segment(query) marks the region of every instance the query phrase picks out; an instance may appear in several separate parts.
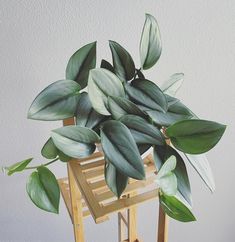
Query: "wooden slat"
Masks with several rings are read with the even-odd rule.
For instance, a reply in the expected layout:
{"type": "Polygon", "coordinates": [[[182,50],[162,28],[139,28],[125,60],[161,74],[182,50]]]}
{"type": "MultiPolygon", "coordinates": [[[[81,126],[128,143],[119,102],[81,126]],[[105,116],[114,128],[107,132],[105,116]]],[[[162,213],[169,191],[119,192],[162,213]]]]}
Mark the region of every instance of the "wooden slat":
{"type": "Polygon", "coordinates": [[[165,213],[161,207],[160,202],[159,204],[159,208],[158,221],[158,225],[157,242],[167,242],[168,240],[168,217],[165,213]]]}
{"type": "Polygon", "coordinates": [[[130,208],[131,207],[149,200],[151,200],[158,197],[158,189],[156,189],[140,194],[139,194],[133,197],[122,199],[120,199],[109,204],[104,206],[103,208],[104,212],[106,215],[111,214],[111,213],[120,211],[126,208],[130,208]]]}
{"type": "MultiPolygon", "coordinates": [[[[124,192],[123,191],[123,195],[125,195],[135,191],[138,189],[140,189],[145,188],[153,183],[156,178],[155,176],[151,176],[145,180],[134,181],[133,183],[127,185],[127,186],[124,192]]],[[[96,193],[96,197],[99,202],[102,202],[111,198],[115,196],[110,190],[107,191],[103,193],[97,194],[96,193]]]]}
{"type": "Polygon", "coordinates": [[[108,219],[108,218],[103,212],[92,191],[91,190],[89,185],[80,167],[81,166],[79,163],[72,161],[69,164],[69,166],[73,172],[74,175],[76,175],[75,178],[78,185],[82,193],[88,207],[96,223],[102,222],[108,219]]]}

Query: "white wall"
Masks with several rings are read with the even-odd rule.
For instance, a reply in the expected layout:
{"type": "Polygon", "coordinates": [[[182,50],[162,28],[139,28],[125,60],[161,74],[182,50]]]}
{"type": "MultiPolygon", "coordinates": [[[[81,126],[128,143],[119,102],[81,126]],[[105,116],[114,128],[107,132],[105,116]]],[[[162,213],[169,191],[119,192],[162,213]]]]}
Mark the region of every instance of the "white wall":
{"type": "MultiPolygon", "coordinates": [[[[231,0],[199,0],[195,1],[181,0],[125,0],[72,0],[68,1],[58,0],[0,0],[0,135],[1,139],[0,152],[0,165],[8,165],[19,160],[32,156],[36,158],[35,164],[42,162],[39,152],[49,133],[50,129],[58,127],[61,123],[39,122],[26,119],[27,110],[32,100],[39,91],[50,83],[64,77],[65,66],[70,55],[81,46],[91,41],[98,40],[98,56],[110,58],[107,40],[114,39],[127,48],[139,65],[138,46],[145,12],[149,12],[157,17],[161,29],[163,44],[163,53],[157,66],[149,73],[149,78],[159,83],[175,72],[185,72],[185,82],[179,97],[201,117],[221,122],[229,125],[224,137],[218,146],[208,154],[216,179],[217,189],[214,195],[210,194],[194,171],[190,170],[195,212],[198,222],[187,224],[171,221],[169,242],[230,242],[235,241],[234,179],[235,169],[234,160],[235,96],[235,2],[231,0]]],[[[25,191],[25,183],[29,172],[9,177],[0,175],[0,242],[64,242],[73,241],[73,231],[63,201],[61,202],[60,216],[49,214],[36,208],[29,200],[25,191]]],[[[145,242],[155,242],[155,229],[158,204],[154,201],[139,207],[139,228],[141,236],[145,242]]],[[[116,242],[116,216],[110,221],[96,226],[91,218],[86,220],[85,225],[88,242],[116,242]]],[[[51,167],[58,177],[66,175],[66,166],[61,164],[51,167]]]]}

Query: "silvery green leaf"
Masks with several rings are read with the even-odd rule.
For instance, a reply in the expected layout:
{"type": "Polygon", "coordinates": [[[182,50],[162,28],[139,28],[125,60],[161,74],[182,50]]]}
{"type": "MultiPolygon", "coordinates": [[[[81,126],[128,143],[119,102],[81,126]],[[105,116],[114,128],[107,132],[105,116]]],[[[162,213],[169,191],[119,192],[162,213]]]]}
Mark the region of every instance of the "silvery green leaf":
{"type": "Polygon", "coordinates": [[[141,65],[143,69],[148,69],[152,67],[158,60],[159,59],[161,54],[162,48],[160,33],[158,25],[156,20],[152,15],[148,14],[146,14],[145,19],[144,27],[143,27],[141,39],[140,44],[140,53],[141,65]]]}
{"type": "Polygon", "coordinates": [[[155,145],[153,144],[160,145],[164,145],[165,143],[165,139],[163,135],[160,130],[143,118],[135,115],[124,115],[118,120],[120,121],[128,127],[132,134],[137,144],[150,144],[155,145]]]}
{"type": "Polygon", "coordinates": [[[131,114],[143,117],[144,117],[148,116],[135,104],[126,98],[120,97],[109,96],[108,99],[108,109],[114,119],[118,119],[127,114],[131,114]]]}
{"type": "Polygon", "coordinates": [[[172,156],[172,155],[176,157],[177,163],[174,172],[177,178],[177,187],[179,192],[187,203],[191,206],[192,205],[192,201],[191,190],[190,184],[185,163],[183,159],[180,155],[175,149],[168,145],[163,146],[159,146],[155,145],[153,155],[155,163],[157,170],[161,170],[160,169],[167,159],[172,156]]]}
{"type": "Polygon", "coordinates": [[[161,167],[157,174],[157,178],[156,181],[158,185],[163,193],[169,196],[173,196],[176,194],[177,190],[177,180],[176,175],[172,172],[176,167],[176,157],[174,156],[170,156],[161,167]]]}
{"type": "Polygon", "coordinates": [[[185,154],[186,157],[190,163],[194,168],[197,172],[208,188],[213,192],[214,192],[215,188],[215,184],[213,174],[209,163],[207,159],[206,155],[203,154],[199,155],[195,155],[185,154]]]}
{"type": "Polygon", "coordinates": [[[114,67],[111,65],[113,64],[111,64],[107,61],[103,59],[102,59],[100,67],[108,70],[114,73],[115,73],[114,67]]]}
{"type": "Polygon", "coordinates": [[[53,83],[40,92],[31,105],[28,112],[28,119],[45,120],[60,120],[68,118],[74,115],[79,97],[79,93],[80,87],[75,81],[69,80],[60,80],[53,83]]]}
{"type": "Polygon", "coordinates": [[[164,93],[174,97],[178,91],[181,86],[182,86],[184,79],[184,74],[182,73],[177,73],[173,74],[167,81],[165,81],[161,87],[161,88],[164,93]]]}
{"type": "Polygon", "coordinates": [[[96,42],[94,42],[84,46],[74,53],[69,60],[66,70],[66,79],[68,79],[76,81],[80,85],[82,89],[87,86],[88,77],[89,73],[89,70],[95,68],[96,62],[96,42]]]}
{"type": "Polygon", "coordinates": [[[127,84],[126,83],[125,88],[131,100],[132,100],[137,104],[143,105],[144,106],[150,109],[157,110],[162,112],[166,112],[168,108],[168,103],[166,97],[159,87],[153,82],[150,81],[145,79],[136,79],[131,82],[131,84],[127,84]]]}
{"type": "Polygon", "coordinates": [[[79,126],[90,128],[92,129],[93,128],[103,120],[106,117],[96,112],[92,106],[88,95],[86,92],[82,92],[84,93],[81,93],[78,103],[75,115],[76,119],[76,124],[79,126]]]}
{"type": "Polygon", "coordinates": [[[141,180],[145,178],[145,172],[143,162],[134,139],[131,134],[127,127],[119,121],[111,120],[104,122],[101,128],[101,142],[102,146],[105,156],[119,171],[127,176],[131,177],[135,179],[141,180]]]}
{"type": "Polygon", "coordinates": [[[108,96],[115,96],[124,97],[125,95],[124,89],[121,81],[116,75],[109,71],[105,69],[101,68],[97,68],[90,71],[88,83],[88,94],[93,107],[97,112],[103,115],[110,115],[110,113],[107,108],[108,96]]]}
{"type": "Polygon", "coordinates": [[[109,44],[112,54],[114,69],[117,76],[123,81],[131,80],[134,76],[135,72],[135,67],[134,62],[131,56],[121,45],[114,41],[111,41],[110,39],[109,44]]]}
{"type": "Polygon", "coordinates": [[[65,154],[71,157],[76,158],[80,158],[85,157],[93,153],[96,147],[94,143],[98,143],[100,141],[99,137],[94,131],[90,129],[85,127],[75,126],[64,126],[66,127],[59,128],[52,131],[52,135],[51,136],[54,143],[57,148],[65,154]]]}
{"type": "Polygon", "coordinates": [[[113,193],[119,198],[125,189],[128,183],[128,176],[127,176],[122,173],[117,169],[115,167],[112,163],[108,162],[106,162],[105,167],[105,179],[108,186],[113,193]]]}

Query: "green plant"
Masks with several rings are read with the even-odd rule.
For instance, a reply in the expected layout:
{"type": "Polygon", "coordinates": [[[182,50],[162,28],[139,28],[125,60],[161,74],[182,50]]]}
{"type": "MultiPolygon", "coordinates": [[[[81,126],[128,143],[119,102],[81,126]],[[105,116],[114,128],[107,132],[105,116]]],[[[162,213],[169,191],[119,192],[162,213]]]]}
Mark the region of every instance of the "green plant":
{"type": "Polygon", "coordinates": [[[208,162],[204,154],[216,145],[224,133],[226,126],[215,122],[200,119],[175,96],[183,80],[183,73],[177,73],[171,76],[160,89],[154,82],[145,78],[143,71],[148,69],[155,65],[159,58],[162,50],[160,34],[157,22],[153,16],[147,14],[140,43],[140,50],[141,68],[137,69],[130,54],[119,44],[113,41],[109,41],[113,64],[102,59],[100,68],[96,68],[96,41],[84,46],[74,53],[69,60],[66,70],[66,79],[55,82],[44,89],[35,99],[29,109],[28,118],[31,119],[48,121],[59,120],[75,117],[76,125],[68,126],[52,130],[51,135],[41,150],[42,156],[50,161],[38,166],[29,167],[32,158],[17,163],[7,168],[8,175],[25,170],[34,169],[27,182],[27,192],[34,204],[40,208],[50,212],[58,213],[60,193],[56,178],[46,166],[59,160],[66,162],[72,158],[79,158],[91,155],[96,150],[96,144],[101,143],[106,162],[105,167],[105,177],[107,184],[116,196],[120,197],[126,186],[130,177],[136,179],[145,179],[145,173],[141,154],[153,147],[154,159],[157,171],[156,182],[159,187],[160,203],[167,214],[177,220],[186,222],[196,220],[190,210],[192,202],[190,185],[185,162],[189,162],[198,173],[210,190],[214,191],[214,183],[208,162]],[[88,86],[88,92],[82,90],[88,86]]]}

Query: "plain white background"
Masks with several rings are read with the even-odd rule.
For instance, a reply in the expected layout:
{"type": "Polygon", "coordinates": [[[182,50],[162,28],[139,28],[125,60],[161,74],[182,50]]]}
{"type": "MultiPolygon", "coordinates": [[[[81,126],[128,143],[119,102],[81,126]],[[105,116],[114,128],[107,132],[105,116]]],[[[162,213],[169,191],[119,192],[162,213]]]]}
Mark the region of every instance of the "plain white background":
{"type": "MultiPolygon", "coordinates": [[[[129,50],[138,67],[139,63],[138,46],[145,12],[153,14],[159,22],[163,44],[163,52],[158,64],[150,71],[146,73],[149,78],[159,84],[176,72],[185,72],[185,82],[178,96],[202,118],[213,120],[229,125],[225,135],[217,147],[207,154],[214,172],[217,187],[216,192],[212,195],[194,171],[189,166],[194,203],[194,212],[197,218],[197,222],[186,224],[170,221],[169,242],[235,242],[234,225],[235,221],[234,202],[235,167],[234,163],[235,141],[234,137],[235,115],[235,0],[177,0],[118,0],[76,0],[71,1],[55,0],[0,0],[0,135],[1,139],[0,152],[0,165],[4,166],[31,156],[35,157],[34,165],[43,162],[39,151],[51,132],[49,130],[60,126],[60,122],[39,122],[26,119],[27,110],[36,94],[46,86],[55,81],[64,78],[66,63],[73,52],[84,44],[98,40],[98,61],[102,58],[111,59],[107,40],[112,39],[117,41],[129,50]]],[[[7,177],[0,173],[0,242],[64,242],[73,241],[73,232],[69,217],[61,199],[60,215],[49,214],[37,209],[26,196],[25,185],[29,172],[7,177]]],[[[117,225],[116,216],[112,216],[109,222],[97,225],[89,217],[85,222],[87,242],[117,242],[117,225]]],[[[139,229],[141,238],[146,242],[155,242],[155,233],[158,201],[153,201],[139,207],[139,229]]],[[[66,167],[62,162],[50,167],[58,177],[66,176],[66,167]]]]}

